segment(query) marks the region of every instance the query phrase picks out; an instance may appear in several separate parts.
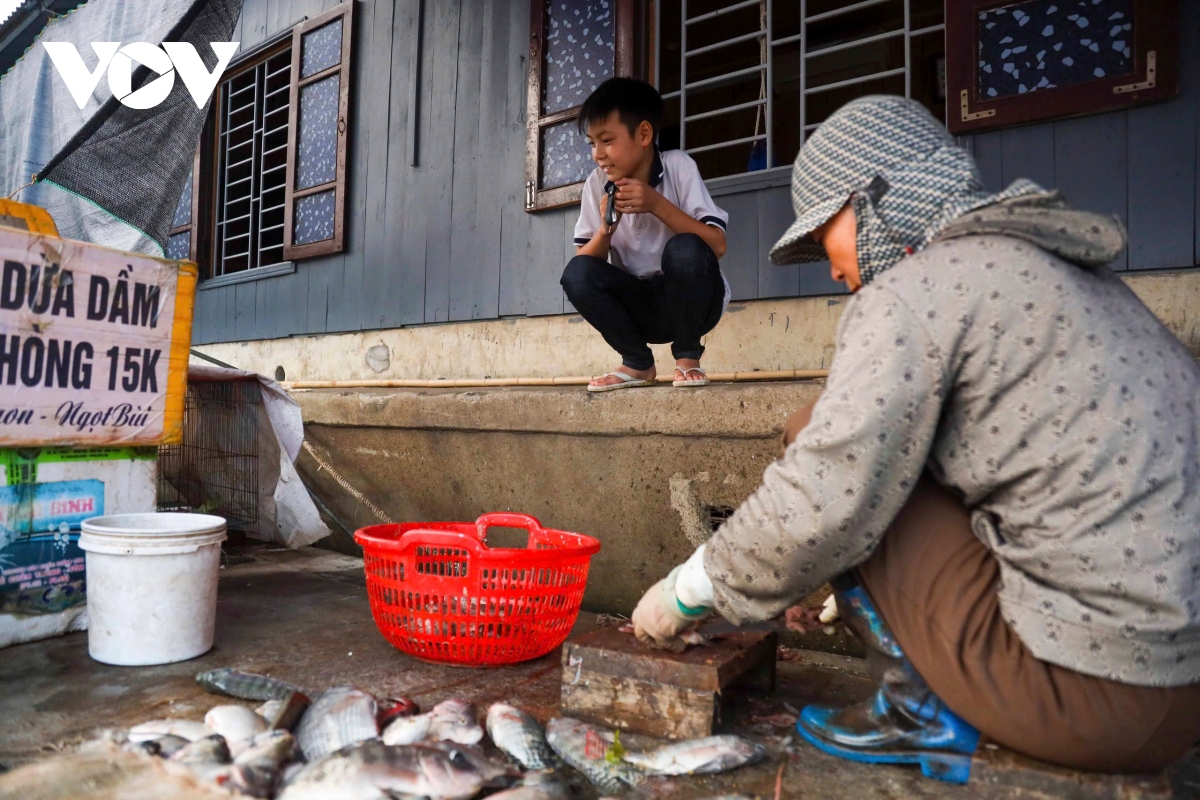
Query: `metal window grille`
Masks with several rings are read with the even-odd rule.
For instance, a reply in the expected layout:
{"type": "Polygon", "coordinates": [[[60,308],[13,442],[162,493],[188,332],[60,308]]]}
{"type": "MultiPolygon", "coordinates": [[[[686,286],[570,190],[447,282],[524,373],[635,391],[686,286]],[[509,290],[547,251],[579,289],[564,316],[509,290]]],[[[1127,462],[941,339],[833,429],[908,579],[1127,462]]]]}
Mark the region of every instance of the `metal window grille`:
{"type": "Polygon", "coordinates": [[[260,432],[271,432],[258,382],[253,380],[197,381],[188,383],[185,405],[183,442],[178,445],[164,445],[159,448],[158,510],[209,513],[224,517],[230,530],[253,535],[259,532],[259,462],[260,432]]]}
{"type": "Polygon", "coordinates": [[[868,93],[902,94],[919,100],[945,120],[944,21],[941,0],[687,0],[663,0],[656,4],[658,45],[655,49],[655,77],[667,105],[661,140],[663,148],[677,146],[696,158],[706,179],[790,164],[807,134],[845,102],[868,93]]]}
{"type": "Polygon", "coordinates": [[[291,78],[291,51],[289,47],[226,81],[221,94],[218,144],[217,195],[214,240],[216,244],[212,276],[217,276],[282,262],[286,177],[288,151],[289,97],[291,78]]]}

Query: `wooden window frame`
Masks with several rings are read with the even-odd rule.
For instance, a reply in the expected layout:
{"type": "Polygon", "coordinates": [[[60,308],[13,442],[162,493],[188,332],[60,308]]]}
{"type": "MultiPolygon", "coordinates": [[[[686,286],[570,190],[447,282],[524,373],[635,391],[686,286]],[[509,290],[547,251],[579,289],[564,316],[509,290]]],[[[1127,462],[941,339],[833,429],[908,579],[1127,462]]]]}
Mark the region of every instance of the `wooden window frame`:
{"type": "Polygon", "coordinates": [[[979,12],[1014,4],[1012,0],[952,0],[946,4],[947,122],[951,134],[966,134],[1038,121],[1110,111],[1168,98],[1177,93],[1180,27],[1181,20],[1179,0],[1133,0],[1134,35],[1132,56],[1136,73],[994,99],[979,97],[977,23],[979,12]]]}
{"type": "MultiPolygon", "coordinates": [[[[547,115],[541,114],[544,73],[543,55],[545,44],[545,0],[530,0],[531,11],[529,65],[527,80],[527,134],[525,198],[525,211],[532,212],[557,208],[579,203],[581,197],[583,182],[542,190],[538,188],[541,173],[540,154],[541,131],[546,127],[578,118],[581,105],[547,115]]],[[[639,0],[614,0],[614,75],[620,77],[644,77],[646,73],[646,49],[640,40],[645,37],[646,23],[645,5],[639,0]]]]}
{"type": "MultiPolygon", "coordinates": [[[[235,273],[214,274],[213,260],[216,256],[215,240],[217,213],[214,205],[220,194],[218,167],[220,142],[220,117],[224,94],[230,81],[278,55],[291,46],[291,35],[273,38],[236,58],[221,78],[215,90],[194,164],[193,191],[193,234],[191,242],[192,259],[199,266],[201,282],[235,273]]],[[[292,154],[289,110],[289,147],[286,154],[289,162],[292,154]]],[[[254,268],[238,272],[251,272],[254,268]]],[[[286,257],[281,254],[281,259],[287,261],[286,257]]]]}
{"type": "Polygon", "coordinates": [[[337,6],[313,18],[296,25],[292,32],[292,64],[289,118],[289,142],[286,172],[283,259],[289,261],[342,252],[345,246],[345,216],[348,145],[350,130],[350,97],[353,78],[351,70],[353,55],[354,0],[345,0],[337,6]],[[340,74],[339,89],[340,96],[337,129],[337,162],[333,181],[300,190],[295,189],[296,154],[299,146],[298,135],[300,91],[303,87],[334,75],[340,74]],[[304,197],[331,190],[335,192],[335,213],[333,238],[299,245],[293,244],[295,203],[304,197]],[[339,18],[343,19],[340,63],[301,79],[302,36],[339,18]]]}
{"type": "Polygon", "coordinates": [[[190,234],[188,260],[197,263],[199,231],[203,228],[198,222],[198,215],[202,212],[199,204],[201,177],[201,157],[202,149],[198,146],[194,156],[192,174],[192,193],[191,191],[189,222],[184,225],[172,227],[168,233],[168,242],[174,235],[186,232],[190,234]]]}

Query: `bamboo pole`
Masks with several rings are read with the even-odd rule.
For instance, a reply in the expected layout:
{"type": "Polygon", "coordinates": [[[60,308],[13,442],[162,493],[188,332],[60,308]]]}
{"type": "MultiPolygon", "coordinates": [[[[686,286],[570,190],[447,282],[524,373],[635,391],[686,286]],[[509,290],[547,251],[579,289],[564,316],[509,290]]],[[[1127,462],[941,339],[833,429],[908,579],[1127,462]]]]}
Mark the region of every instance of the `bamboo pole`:
{"type": "MultiPolygon", "coordinates": [[[[441,379],[343,380],[285,381],[280,384],[285,389],[372,388],[474,388],[548,386],[585,386],[593,379],[587,376],[571,376],[570,377],[532,378],[441,379]]],[[[828,370],[774,370],[715,373],[709,375],[710,382],[731,383],[761,381],[782,381],[823,379],[829,376],[828,370]]],[[[670,383],[674,378],[662,376],[656,379],[656,383],[670,383]]]]}

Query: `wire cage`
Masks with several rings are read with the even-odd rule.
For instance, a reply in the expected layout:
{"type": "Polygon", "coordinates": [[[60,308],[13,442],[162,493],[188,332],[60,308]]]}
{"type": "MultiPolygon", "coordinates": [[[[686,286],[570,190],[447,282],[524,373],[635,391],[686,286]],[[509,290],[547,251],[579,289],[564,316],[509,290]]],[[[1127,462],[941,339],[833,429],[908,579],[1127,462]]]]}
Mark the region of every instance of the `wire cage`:
{"type": "Polygon", "coordinates": [[[254,537],[259,531],[259,472],[260,432],[270,430],[260,386],[257,380],[228,380],[224,381],[190,381],[187,387],[182,444],[160,446],[159,451],[159,473],[157,505],[159,511],[182,511],[215,514],[226,518],[229,529],[254,537]]]}

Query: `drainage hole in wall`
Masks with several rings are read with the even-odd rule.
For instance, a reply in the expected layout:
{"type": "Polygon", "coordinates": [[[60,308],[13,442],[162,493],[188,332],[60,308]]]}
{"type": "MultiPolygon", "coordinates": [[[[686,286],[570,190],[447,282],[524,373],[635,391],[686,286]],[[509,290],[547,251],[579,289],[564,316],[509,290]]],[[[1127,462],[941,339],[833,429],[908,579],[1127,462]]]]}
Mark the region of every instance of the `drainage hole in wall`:
{"type": "Polygon", "coordinates": [[[286,378],[286,374],[284,368],[280,365],[275,368],[274,376],[276,381],[284,381],[286,378]]]}

